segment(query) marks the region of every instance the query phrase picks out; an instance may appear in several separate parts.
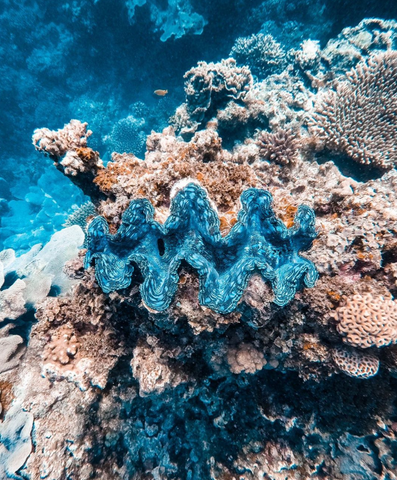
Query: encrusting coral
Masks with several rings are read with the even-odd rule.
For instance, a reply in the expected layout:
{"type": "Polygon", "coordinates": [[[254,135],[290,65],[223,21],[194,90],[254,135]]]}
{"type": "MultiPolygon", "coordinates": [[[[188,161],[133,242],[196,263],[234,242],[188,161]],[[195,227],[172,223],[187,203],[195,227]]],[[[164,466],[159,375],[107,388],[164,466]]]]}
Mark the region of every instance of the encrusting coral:
{"type": "Polygon", "coordinates": [[[272,197],[268,192],[250,188],[241,195],[242,208],[238,215],[237,222],[226,237],[221,237],[218,218],[211,206],[205,191],[193,182],[177,192],[171,203],[170,215],[163,226],[153,220],[154,210],[150,203],[144,200],[134,200],[123,214],[122,223],[117,234],[110,238],[106,219],[97,216],[91,223],[88,230],[86,267],[95,261],[96,277],[103,290],[109,292],[129,286],[133,272],[132,262],[138,265],[145,279],[141,287],[142,297],[146,305],[157,311],[165,310],[171,302],[178,284],[178,269],[182,260],[186,260],[200,275],[200,303],[218,312],[228,313],[234,310],[245,288],[250,272],[259,271],[264,279],[271,283],[275,296],[274,302],[283,306],[291,300],[303,281],[307,287],[313,287],[318,276],[313,263],[298,255],[299,251],[308,250],[316,236],[313,210],[303,205],[299,207],[294,219],[294,227],[287,229],[283,223],[276,219],[271,207],[272,197]]]}
{"type": "Polygon", "coordinates": [[[340,347],[336,347],[332,353],[332,357],[335,363],[340,370],[348,375],[348,376],[362,378],[370,378],[377,374],[379,367],[379,360],[375,355],[358,351],[358,350],[349,349],[340,347]]]}

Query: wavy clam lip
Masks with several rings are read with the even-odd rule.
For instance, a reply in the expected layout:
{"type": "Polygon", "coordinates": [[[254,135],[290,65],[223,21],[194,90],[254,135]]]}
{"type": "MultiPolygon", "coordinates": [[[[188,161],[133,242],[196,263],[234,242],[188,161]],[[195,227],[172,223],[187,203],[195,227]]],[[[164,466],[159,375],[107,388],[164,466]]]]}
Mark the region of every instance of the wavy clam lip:
{"type": "Polygon", "coordinates": [[[221,236],[219,219],[208,198],[206,191],[196,183],[189,183],[172,198],[169,217],[163,226],[154,220],[154,209],[146,199],[133,200],[124,214],[121,226],[115,235],[110,235],[106,220],[102,217],[96,217],[88,227],[85,267],[95,262],[95,272],[98,283],[106,293],[125,288],[130,285],[135,264],[144,276],[141,292],[144,304],[156,311],[163,311],[168,308],[175,294],[179,280],[178,269],[183,259],[198,272],[200,280],[199,303],[219,313],[227,314],[235,310],[251,275],[259,272],[263,279],[271,283],[274,293],[274,302],[281,307],[289,303],[303,283],[308,287],[314,287],[318,274],[313,263],[299,255],[300,251],[308,250],[316,236],[314,211],[305,205],[300,206],[295,216],[294,226],[289,229],[275,216],[271,206],[272,198],[269,192],[261,189],[247,189],[241,196],[241,209],[236,223],[226,237],[221,236]],[[159,242],[164,246],[160,249],[159,242]]]}

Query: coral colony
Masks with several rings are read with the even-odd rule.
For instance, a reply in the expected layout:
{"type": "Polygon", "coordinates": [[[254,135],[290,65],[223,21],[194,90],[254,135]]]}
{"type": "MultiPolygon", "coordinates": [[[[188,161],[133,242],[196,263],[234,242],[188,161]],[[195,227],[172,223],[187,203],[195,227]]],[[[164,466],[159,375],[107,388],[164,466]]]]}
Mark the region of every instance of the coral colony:
{"type": "Polygon", "coordinates": [[[147,1],[131,0],[110,7],[103,1],[43,7],[7,2],[0,15],[11,39],[32,28],[41,32],[33,48],[25,37],[15,44],[32,50],[23,62],[16,52],[13,66],[4,58],[4,132],[9,138],[17,116],[21,132],[33,131],[33,146],[24,155],[6,141],[0,172],[0,417],[0,479],[99,480],[392,480],[397,478],[397,38],[396,21],[369,18],[331,38],[339,22],[320,2],[264,2],[253,7],[247,2],[227,6],[246,28],[240,35],[220,28],[221,14],[216,2],[205,8],[190,0],[147,1]],[[142,85],[163,68],[164,79],[139,98],[131,94],[132,85],[142,85]],[[148,71],[142,65],[142,50],[136,34],[148,39],[148,71]],[[140,59],[140,67],[128,68],[132,50],[140,59]],[[166,70],[170,57],[178,59],[171,76],[166,70]],[[105,64],[96,69],[98,46],[105,64]],[[197,44],[206,53],[197,58],[197,44]],[[213,33],[218,28],[224,44],[213,33]],[[31,98],[43,90],[43,99],[31,98]]]}

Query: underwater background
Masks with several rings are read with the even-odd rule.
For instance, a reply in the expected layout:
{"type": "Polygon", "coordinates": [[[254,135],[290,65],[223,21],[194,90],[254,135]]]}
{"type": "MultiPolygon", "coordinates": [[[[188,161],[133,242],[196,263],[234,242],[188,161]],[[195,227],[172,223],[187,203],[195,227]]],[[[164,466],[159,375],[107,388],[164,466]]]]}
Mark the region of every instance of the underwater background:
{"type": "Polygon", "coordinates": [[[397,480],[397,67],[397,2],[393,0],[270,0],[260,1],[136,0],[26,1],[0,0],[0,479],[224,480],[289,479],[397,480]]]}

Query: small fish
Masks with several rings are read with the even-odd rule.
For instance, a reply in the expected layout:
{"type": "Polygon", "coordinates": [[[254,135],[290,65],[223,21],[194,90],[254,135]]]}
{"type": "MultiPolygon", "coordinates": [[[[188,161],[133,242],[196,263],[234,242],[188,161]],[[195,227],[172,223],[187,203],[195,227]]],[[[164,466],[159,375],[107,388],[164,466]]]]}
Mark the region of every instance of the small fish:
{"type": "Polygon", "coordinates": [[[160,96],[166,96],[164,95],[168,94],[168,90],[158,89],[154,91],[154,94],[160,96]]]}

